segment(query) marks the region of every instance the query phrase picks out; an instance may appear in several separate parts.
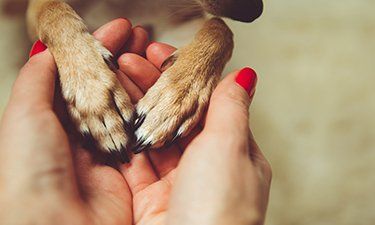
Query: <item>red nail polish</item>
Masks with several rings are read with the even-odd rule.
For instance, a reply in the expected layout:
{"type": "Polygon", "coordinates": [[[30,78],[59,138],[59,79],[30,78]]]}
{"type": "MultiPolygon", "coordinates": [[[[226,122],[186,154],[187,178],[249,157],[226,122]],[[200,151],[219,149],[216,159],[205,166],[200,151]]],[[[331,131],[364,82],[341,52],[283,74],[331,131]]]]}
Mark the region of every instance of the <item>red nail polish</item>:
{"type": "Polygon", "coordinates": [[[31,49],[30,53],[29,54],[29,58],[30,58],[35,55],[44,51],[47,49],[47,46],[43,44],[39,39],[38,41],[36,41],[31,49]]]}
{"type": "Polygon", "coordinates": [[[242,87],[246,90],[249,95],[251,96],[254,94],[257,81],[257,75],[255,71],[252,69],[247,67],[243,69],[238,73],[238,74],[235,81],[242,87]]]}

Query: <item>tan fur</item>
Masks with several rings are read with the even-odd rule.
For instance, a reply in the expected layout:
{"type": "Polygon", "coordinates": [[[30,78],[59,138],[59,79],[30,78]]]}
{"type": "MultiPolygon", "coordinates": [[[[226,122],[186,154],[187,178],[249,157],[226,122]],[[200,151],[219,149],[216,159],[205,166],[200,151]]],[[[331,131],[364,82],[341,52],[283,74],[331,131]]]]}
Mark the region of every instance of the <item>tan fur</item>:
{"type": "Polygon", "coordinates": [[[158,147],[178,136],[186,136],[199,121],[208,103],[212,92],[219,80],[225,65],[231,57],[233,48],[233,34],[224,22],[221,19],[215,18],[206,22],[202,28],[197,34],[192,43],[176,52],[176,60],[169,69],[164,72],[157,82],[137,105],[137,112],[140,117],[146,116],[143,123],[136,132],[137,140],[145,146],[158,147]]]}
{"type": "Polygon", "coordinates": [[[31,26],[31,31],[35,31],[40,39],[46,44],[53,55],[58,66],[63,96],[67,102],[69,112],[80,131],[84,134],[91,134],[98,143],[101,149],[108,152],[117,151],[122,151],[129,143],[129,138],[124,128],[130,124],[133,113],[133,107],[129,97],[122,88],[116,78],[116,74],[107,66],[105,59],[110,61],[111,53],[89,34],[81,18],[74,12],[72,8],[62,1],[48,0],[31,0],[28,15],[29,26],[31,26]]]}
{"type": "MultiPolygon", "coordinates": [[[[104,47],[89,34],[81,18],[65,2],[54,0],[31,0],[28,13],[29,30],[32,36],[37,36],[48,46],[56,61],[59,71],[63,95],[67,102],[69,111],[79,130],[83,133],[90,133],[98,143],[101,149],[108,152],[121,151],[129,144],[129,131],[123,128],[131,121],[133,109],[128,96],[121,88],[114,73],[109,69],[103,58],[108,59],[112,56],[104,47]]],[[[179,50],[174,63],[161,77],[140,102],[137,107],[138,115],[144,118],[136,134],[139,146],[159,147],[176,136],[185,136],[199,121],[208,103],[211,93],[216,86],[225,65],[231,56],[233,48],[232,32],[221,19],[215,18],[208,21],[198,33],[191,44],[179,50]]]]}

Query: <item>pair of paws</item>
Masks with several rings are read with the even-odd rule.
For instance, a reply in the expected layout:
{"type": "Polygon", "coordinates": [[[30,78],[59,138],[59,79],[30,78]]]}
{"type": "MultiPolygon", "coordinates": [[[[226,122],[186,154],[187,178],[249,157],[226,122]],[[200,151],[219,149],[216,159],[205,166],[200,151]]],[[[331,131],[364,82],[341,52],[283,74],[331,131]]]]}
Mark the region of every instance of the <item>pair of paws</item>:
{"type": "MultiPolygon", "coordinates": [[[[170,51],[168,55],[163,54],[160,49],[151,57],[147,54],[149,61],[139,56],[135,57],[142,63],[135,66],[125,60],[120,70],[115,70],[111,63],[113,54],[91,35],[87,33],[76,34],[67,48],[68,43],[62,41],[55,44],[51,49],[59,70],[63,97],[66,101],[70,115],[82,134],[87,134],[93,137],[103,151],[119,156],[123,161],[127,161],[126,149],[129,149],[135,153],[139,153],[148,148],[158,148],[188,134],[199,122],[208,104],[211,94],[218,83],[224,67],[231,57],[234,45],[233,40],[233,34],[224,21],[218,18],[211,18],[205,22],[190,44],[176,51],[170,51]],[[141,83],[155,75],[151,75],[151,71],[157,71],[159,77],[150,82],[148,87],[141,87],[145,94],[139,101],[133,101],[130,95],[134,94],[129,86],[131,81],[137,80],[141,83]],[[124,80],[125,74],[134,73],[131,80],[124,80]],[[127,92],[122,88],[128,86],[127,92]]],[[[135,28],[129,42],[134,44],[126,47],[132,52],[142,54],[146,49],[139,48],[137,52],[133,50],[137,42],[135,28]]]]}
{"type": "MultiPolygon", "coordinates": [[[[147,50],[148,61],[139,55],[133,54],[125,54],[119,58],[120,70],[112,67],[112,53],[103,46],[91,36],[87,34],[81,44],[80,50],[74,53],[77,64],[72,66],[69,57],[61,59],[55,56],[59,70],[63,96],[67,103],[67,107],[73,121],[82,134],[91,136],[96,142],[99,148],[103,151],[114,155],[123,162],[128,161],[127,150],[137,154],[148,148],[157,148],[172,142],[178,138],[187,135],[198,123],[204,111],[215,83],[213,79],[199,81],[188,67],[183,66],[185,62],[180,62],[179,56],[175,54],[171,57],[166,57],[176,51],[172,47],[156,43],[149,46],[147,50]]],[[[142,48],[132,52],[142,53],[142,48]]]]}

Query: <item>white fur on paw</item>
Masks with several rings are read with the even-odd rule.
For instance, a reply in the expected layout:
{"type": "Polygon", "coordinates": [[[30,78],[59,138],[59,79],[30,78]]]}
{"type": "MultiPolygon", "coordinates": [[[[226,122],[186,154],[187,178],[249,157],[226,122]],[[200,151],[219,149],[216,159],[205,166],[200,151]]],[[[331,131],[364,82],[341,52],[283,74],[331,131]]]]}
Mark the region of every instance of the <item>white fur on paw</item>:
{"type": "Polygon", "coordinates": [[[102,151],[120,156],[126,161],[125,156],[121,156],[129,146],[131,140],[130,136],[131,128],[130,130],[133,111],[133,108],[130,103],[128,104],[125,103],[127,98],[126,96],[116,96],[116,90],[107,90],[110,92],[109,99],[102,98],[103,105],[99,107],[93,107],[94,110],[86,110],[90,108],[90,103],[84,105],[86,106],[78,105],[68,105],[68,109],[80,132],[84,135],[90,135],[96,142],[98,146],[102,151]],[[122,99],[120,101],[116,100],[116,98],[122,99]]]}
{"type": "Polygon", "coordinates": [[[214,18],[207,21],[196,35],[193,41],[188,45],[180,49],[163,63],[162,70],[168,68],[161,76],[154,86],[147,92],[145,96],[137,105],[137,117],[135,124],[137,142],[133,150],[137,153],[148,147],[154,148],[159,147],[174,140],[180,136],[186,136],[198,123],[209,101],[212,91],[216,86],[226,64],[232,55],[233,46],[233,35],[229,28],[221,19],[214,18]]]}
{"type": "Polygon", "coordinates": [[[101,150],[107,153],[111,153],[121,158],[122,161],[127,161],[124,152],[130,143],[130,125],[132,121],[134,108],[128,95],[122,88],[118,81],[114,72],[107,65],[111,60],[112,54],[89,34],[84,34],[81,38],[76,40],[76,44],[79,48],[73,48],[65,55],[56,50],[57,56],[55,56],[59,70],[63,95],[67,103],[69,112],[79,131],[85,135],[91,135],[101,150]]]}
{"type": "Polygon", "coordinates": [[[137,141],[133,150],[136,154],[147,148],[158,148],[177,139],[177,138],[186,136],[199,122],[208,104],[212,92],[217,83],[216,77],[212,76],[208,81],[191,79],[192,75],[186,74],[187,79],[177,82],[170,77],[167,70],[152,88],[148,91],[143,99],[137,104],[137,118],[135,122],[135,134],[137,141]]]}

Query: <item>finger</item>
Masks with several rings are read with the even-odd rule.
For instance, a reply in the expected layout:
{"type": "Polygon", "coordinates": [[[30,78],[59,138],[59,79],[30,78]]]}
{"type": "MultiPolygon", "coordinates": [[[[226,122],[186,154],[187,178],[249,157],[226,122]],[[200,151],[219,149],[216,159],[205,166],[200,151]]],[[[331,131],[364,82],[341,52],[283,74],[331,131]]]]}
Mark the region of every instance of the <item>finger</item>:
{"type": "Polygon", "coordinates": [[[160,76],[160,72],[159,69],[161,65],[176,49],[174,47],[164,44],[158,43],[154,43],[149,45],[146,51],[147,56],[151,63],[145,59],[138,55],[128,53],[124,54],[119,58],[118,63],[122,72],[128,75],[131,80],[145,93],[157,80],[160,76]]]}
{"type": "Polygon", "coordinates": [[[127,42],[124,46],[120,52],[120,54],[127,53],[132,53],[140,55],[144,55],[147,46],[149,42],[149,36],[147,32],[144,28],[140,26],[137,26],[132,29],[132,33],[127,42]]]}
{"type": "Polygon", "coordinates": [[[133,157],[130,163],[121,165],[120,170],[128,184],[133,196],[137,194],[146,188],[150,185],[158,181],[159,179],[154,170],[150,162],[148,157],[145,152],[138,154],[133,157]]]}
{"type": "Polygon", "coordinates": [[[208,111],[204,130],[208,130],[215,134],[230,134],[241,137],[249,133],[249,108],[251,101],[251,96],[254,92],[257,79],[256,73],[252,70],[248,68],[243,69],[243,70],[229,74],[218,86],[213,93],[210,103],[208,111]]]}
{"type": "MultiPolygon", "coordinates": [[[[123,46],[125,42],[126,43],[130,41],[129,39],[132,34],[131,23],[127,20],[121,18],[110,22],[98,29],[94,34],[97,39],[102,42],[102,44],[114,54],[117,54],[123,46]]],[[[138,101],[142,96],[142,91],[131,81],[127,75],[120,71],[118,71],[117,76],[121,84],[129,95],[133,103],[138,101]]]]}
{"type": "Polygon", "coordinates": [[[13,87],[9,105],[14,105],[18,107],[23,107],[28,109],[35,108],[52,109],[55,89],[55,84],[57,71],[55,63],[53,57],[48,50],[33,56],[26,64],[21,70],[19,75],[13,87]]]}
{"type": "Polygon", "coordinates": [[[167,58],[177,50],[177,49],[172,46],[162,43],[154,42],[147,47],[146,52],[147,59],[157,68],[160,70],[161,66],[167,58]]]}
{"type": "Polygon", "coordinates": [[[126,53],[121,56],[118,61],[119,66],[121,71],[128,75],[131,80],[145,93],[146,93],[149,88],[155,83],[160,76],[160,72],[157,68],[144,58],[138,55],[131,53],[126,53]]]}
{"type": "Polygon", "coordinates": [[[116,73],[119,81],[122,86],[126,91],[129,95],[133,104],[136,104],[144,95],[144,94],[140,88],[129,78],[129,76],[120,70],[119,69],[116,73]]]}
{"type": "Polygon", "coordinates": [[[104,25],[94,32],[94,37],[102,43],[104,47],[105,47],[111,52],[115,55],[122,48],[129,38],[132,32],[131,26],[132,27],[131,23],[126,19],[121,18],[112,21],[104,25]]]}

